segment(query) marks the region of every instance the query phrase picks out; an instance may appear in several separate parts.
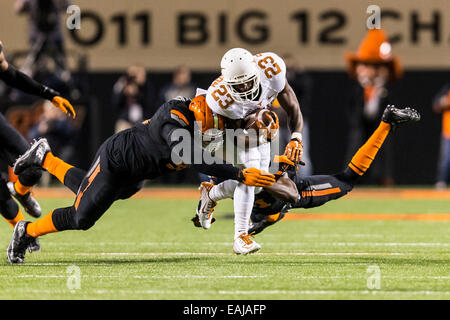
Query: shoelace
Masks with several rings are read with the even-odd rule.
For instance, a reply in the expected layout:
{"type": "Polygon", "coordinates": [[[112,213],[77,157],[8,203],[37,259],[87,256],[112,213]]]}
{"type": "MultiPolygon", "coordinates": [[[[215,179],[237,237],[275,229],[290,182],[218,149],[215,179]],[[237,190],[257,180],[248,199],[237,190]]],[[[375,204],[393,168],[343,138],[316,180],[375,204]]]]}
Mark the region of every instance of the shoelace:
{"type": "Polygon", "coordinates": [[[245,244],[249,245],[253,243],[253,240],[249,238],[252,237],[254,237],[253,233],[251,234],[241,235],[240,237],[245,243],[245,244]]]}

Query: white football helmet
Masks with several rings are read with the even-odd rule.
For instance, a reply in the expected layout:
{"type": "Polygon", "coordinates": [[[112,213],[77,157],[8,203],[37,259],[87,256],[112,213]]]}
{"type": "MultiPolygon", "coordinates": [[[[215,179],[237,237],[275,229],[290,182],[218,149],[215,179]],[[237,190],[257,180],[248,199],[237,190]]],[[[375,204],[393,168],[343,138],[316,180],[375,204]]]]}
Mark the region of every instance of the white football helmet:
{"type": "Polygon", "coordinates": [[[238,102],[247,102],[252,100],[258,96],[259,92],[260,83],[259,70],[252,54],[247,50],[240,48],[233,48],[225,53],[221,61],[221,70],[224,83],[233,99],[238,102]]]}

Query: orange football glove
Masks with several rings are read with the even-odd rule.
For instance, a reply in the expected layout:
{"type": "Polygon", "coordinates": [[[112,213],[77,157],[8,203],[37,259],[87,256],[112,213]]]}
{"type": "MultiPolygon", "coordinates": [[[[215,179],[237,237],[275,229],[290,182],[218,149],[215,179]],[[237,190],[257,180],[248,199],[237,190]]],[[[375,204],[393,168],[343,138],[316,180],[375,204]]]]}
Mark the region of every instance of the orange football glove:
{"type": "Polygon", "coordinates": [[[289,142],[285,149],[284,155],[290,160],[295,163],[301,163],[299,164],[304,165],[306,164],[302,161],[301,161],[303,149],[303,145],[301,140],[294,138],[289,142]]]}
{"type": "Polygon", "coordinates": [[[76,114],[73,107],[70,102],[66,99],[64,98],[59,96],[55,96],[52,100],[53,105],[55,106],[65,113],[74,118],[76,117],[76,114]]]}
{"type": "Polygon", "coordinates": [[[238,176],[238,181],[239,181],[249,186],[268,187],[272,185],[275,181],[275,176],[265,171],[254,168],[245,168],[247,169],[240,170],[238,176]]]}
{"type": "Polygon", "coordinates": [[[290,160],[284,155],[276,155],[278,156],[274,156],[273,162],[278,164],[279,166],[279,172],[276,173],[275,176],[279,175],[280,176],[290,168],[295,168],[295,163],[290,160]]]}

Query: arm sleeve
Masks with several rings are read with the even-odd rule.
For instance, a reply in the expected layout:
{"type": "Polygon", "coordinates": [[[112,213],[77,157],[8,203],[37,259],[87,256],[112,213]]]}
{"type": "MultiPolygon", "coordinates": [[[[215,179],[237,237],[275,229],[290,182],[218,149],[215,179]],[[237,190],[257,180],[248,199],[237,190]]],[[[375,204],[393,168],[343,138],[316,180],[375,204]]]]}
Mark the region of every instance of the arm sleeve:
{"type": "Polygon", "coordinates": [[[26,93],[41,97],[48,100],[52,101],[53,97],[60,95],[58,92],[32,79],[28,76],[18,70],[9,63],[8,69],[4,72],[0,72],[0,77],[4,82],[10,86],[18,89],[26,93]]]}
{"type": "MultiPolygon", "coordinates": [[[[191,148],[190,156],[182,157],[184,158],[188,157],[190,162],[189,165],[196,170],[205,174],[226,179],[239,180],[239,174],[240,170],[232,165],[227,163],[223,163],[223,160],[213,156],[208,152],[202,149],[199,145],[194,142],[194,138],[189,133],[191,148]],[[195,161],[195,154],[201,154],[202,163],[196,164],[195,161]],[[214,160],[212,164],[207,164],[203,162],[206,157],[214,160]]],[[[174,140],[172,137],[174,130],[179,129],[185,129],[188,133],[188,129],[172,122],[168,122],[162,126],[162,137],[170,148],[172,155],[179,153],[173,149],[182,150],[181,147],[178,147],[180,143],[183,143],[183,139],[174,140]]]]}

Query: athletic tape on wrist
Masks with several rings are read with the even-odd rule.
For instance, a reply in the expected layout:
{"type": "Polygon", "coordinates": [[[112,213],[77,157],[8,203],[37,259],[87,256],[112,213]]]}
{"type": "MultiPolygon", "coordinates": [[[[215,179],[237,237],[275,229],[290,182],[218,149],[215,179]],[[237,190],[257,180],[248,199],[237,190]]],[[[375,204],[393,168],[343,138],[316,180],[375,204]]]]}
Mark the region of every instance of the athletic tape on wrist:
{"type": "Polygon", "coordinates": [[[293,132],[291,136],[291,140],[293,139],[297,139],[301,141],[302,141],[302,134],[298,132],[294,132],[294,134],[293,132]]]}

